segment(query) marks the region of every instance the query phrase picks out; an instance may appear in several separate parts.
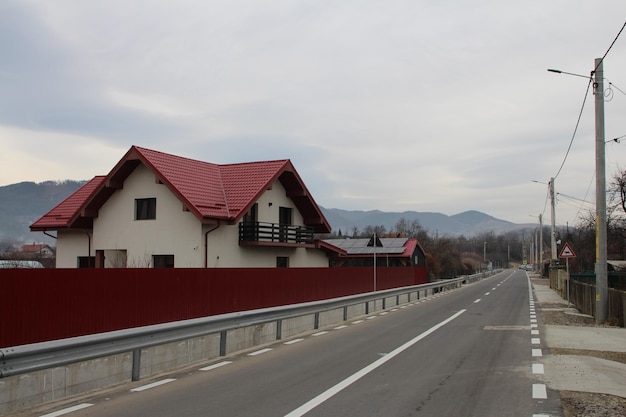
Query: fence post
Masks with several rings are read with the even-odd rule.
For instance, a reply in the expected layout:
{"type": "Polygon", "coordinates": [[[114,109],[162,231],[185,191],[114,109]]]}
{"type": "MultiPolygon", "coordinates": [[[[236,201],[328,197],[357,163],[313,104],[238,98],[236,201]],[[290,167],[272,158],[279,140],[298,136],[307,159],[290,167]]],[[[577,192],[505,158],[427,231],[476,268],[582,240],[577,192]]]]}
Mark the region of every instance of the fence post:
{"type": "Polygon", "coordinates": [[[276,340],[278,340],[282,339],[282,320],[280,319],[279,318],[276,322],[276,340]]]}
{"type": "Polygon", "coordinates": [[[220,334],[220,351],[219,355],[221,356],[225,356],[227,354],[226,353],[227,331],[221,331],[220,334]]]}
{"type": "Polygon", "coordinates": [[[138,381],[140,378],[140,372],[141,352],[141,348],[133,350],[132,355],[132,373],[131,380],[134,381],[138,381]]]}

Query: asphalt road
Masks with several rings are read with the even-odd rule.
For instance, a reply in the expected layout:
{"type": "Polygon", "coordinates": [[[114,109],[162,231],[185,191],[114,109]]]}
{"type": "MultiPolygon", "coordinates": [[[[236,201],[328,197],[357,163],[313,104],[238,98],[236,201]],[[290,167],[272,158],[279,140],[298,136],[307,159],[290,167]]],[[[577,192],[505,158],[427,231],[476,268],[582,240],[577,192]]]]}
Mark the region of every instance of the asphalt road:
{"type": "Polygon", "coordinates": [[[192,368],[84,398],[74,404],[67,404],[49,412],[59,413],[73,410],[68,416],[180,416],[378,416],[507,416],[560,415],[559,393],[549,393],[545,399],[532,386],[538,382],[531,371],[533,362],[530,321],[529,281],[526,272],[509,270],[479,282],[400,308],[391,309],[320,331],[192,368]],[[145,388],[149,383],[157,383],[151,388],[145,388]]]}

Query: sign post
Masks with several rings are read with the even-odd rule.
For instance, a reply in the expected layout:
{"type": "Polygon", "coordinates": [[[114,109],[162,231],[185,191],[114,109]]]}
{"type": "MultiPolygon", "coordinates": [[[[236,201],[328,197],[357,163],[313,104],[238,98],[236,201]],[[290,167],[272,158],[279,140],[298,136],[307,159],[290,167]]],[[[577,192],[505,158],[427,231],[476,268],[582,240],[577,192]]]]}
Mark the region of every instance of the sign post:
{"type": "Polygon", "coordinates": [[[565,258],[566,260],[567,288],[566,286],[567,294],[568,307],[570,307],[570,290],[569,285],[570,281],[569,266],[569,258],[575,258],[576,256],[569,243],[565,243],[561,252],[559,256],[561,258],[565,258]]]}

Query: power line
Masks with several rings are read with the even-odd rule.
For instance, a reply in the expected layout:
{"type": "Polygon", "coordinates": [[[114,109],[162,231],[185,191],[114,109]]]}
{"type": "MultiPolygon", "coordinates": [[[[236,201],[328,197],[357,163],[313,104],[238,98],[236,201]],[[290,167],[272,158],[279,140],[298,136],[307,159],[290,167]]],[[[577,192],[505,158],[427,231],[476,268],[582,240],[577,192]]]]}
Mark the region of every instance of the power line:
{"type": "MultiPolygon", "coordinates": [[[[559,169],[556,174],[553,178],[556,179],[559,175],[568,157],[570,151],[579,126],[582,115],[588,95],[589,89],[593,81],[593,76],[614,45],[626,26],[626,22],[625,21],[622,27],[612,42],[607,50],[590,75],[587,87],[582,105],[578,117],[575,128],[564,158],[559,169]]],[[[563,72],[561,71],[553,71],[556,72],[563,72]]],[[[577,75],[576,73],[571,75],[577,75]]]]}
{"type": "Polygon", "coordinates": [[[616,36],[607,50],[603,56],[594,69],[595,70],[591,73],[593,74],[596,72],[600,64],[601,64],[608,54],[626,26],[626,21],[616,36]]]}
{"type": "Polygon", "coordinates": [[[553,178],[556,179],[559,175],[568,157],[570,151],[580,123],[585,105],[588,96],[589,88],[592,82],[592,78],[590,76],[589,79],[585,94],[581,108],[578,117],[574,131],[568,147],[564,158],[559,169],[556,174],[553,178]]]}

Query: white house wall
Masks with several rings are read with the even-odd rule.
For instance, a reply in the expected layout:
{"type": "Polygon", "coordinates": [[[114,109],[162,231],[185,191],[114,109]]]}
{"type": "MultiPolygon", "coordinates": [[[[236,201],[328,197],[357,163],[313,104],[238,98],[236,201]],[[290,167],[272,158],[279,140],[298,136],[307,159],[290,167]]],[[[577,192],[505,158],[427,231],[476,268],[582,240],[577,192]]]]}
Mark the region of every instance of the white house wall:
{"type": "Polygon", "coordinates": [[[191,212],[183,211],[182,202],[164,185],[157,182],[153,173],[141,163],[125,180],[122,189],[116,191],[99,210],[98,216],[94,221],[94,234],[93,247],[98,250],[113,251],[126,250],[126,267],[152,267],[152,255],[174,255],[175,268],[203,267],[201,223],[191,212]],[[135,220],[135,199],[156,197],[156,220],[135,220]]]}
{"type": "MultiPolygon", "coordinates": [[[[205,255],[207,268],[224,267],[276,267],[276,257],[289,257],[289,267],[328,267],[328,259],[323,251],[311,248],[248,246],[239,246],[239,225],[221,225],[215,229],[216,225],[203,225],[191,212],[183,211],[182,202],[163,184],[156,183],[154,174],[141,163],[124,181],[123,188],[114,192],[100,209],[94,221],[90,255],[95,256],[96,250],[104,250],[105,267],[152,267],[152,255],[174,255],[175,268],[196,267],[205,267],[205,255]],[[139,198],[156,198],[156,220],[135,220],[135,200],[139,198]],[[125,261],[125,265],[118,264],[125,261]]],[[[279,223],[279,207],[292,207],[294,225],[304,226],[303,217],[287,194],[281,183],[277,180],[258,200],[258,222],[279,223]]],[[[84,232],[60,232],[57,244],[57,267],[77,268],[77,256],[88,256],[89,239],[84,232]]]]}
{"type": "Polygon", "coordinates": [[[93,244],[92,242],[91,254],[89,254],[89,236],[87,233],[79,231],[61,231],[63,230],[57,232],[57,239],[56,268],[76,268],[78,265],[78,257],[83,256],[94,256],[93,244]]]}

